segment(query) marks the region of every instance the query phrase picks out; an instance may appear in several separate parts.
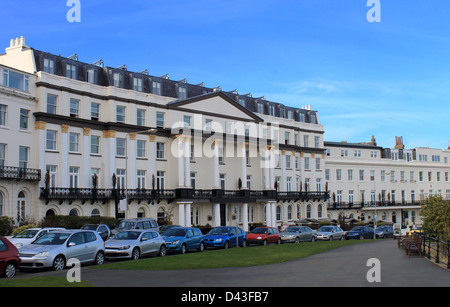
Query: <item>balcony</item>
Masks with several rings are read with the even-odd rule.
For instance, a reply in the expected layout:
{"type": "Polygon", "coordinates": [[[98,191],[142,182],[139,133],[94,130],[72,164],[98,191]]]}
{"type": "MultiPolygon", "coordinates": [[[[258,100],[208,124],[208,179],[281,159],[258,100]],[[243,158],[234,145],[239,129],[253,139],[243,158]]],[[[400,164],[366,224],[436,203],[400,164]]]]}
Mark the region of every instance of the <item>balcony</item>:
{"type": "Polygon", "coordinates": [[[18,180],[35,181],[40,181],[41,177],[41,171],[38,169],[25,168],[6,166],[1,166],[0,169],[0,179],[18,180]]]}
{"type": "Polygon", "coordinates": [[[328,204],[328,210],[337,210],[352,209],[375,208],[379,209],[389,207],[400,207],[415,206],[419,206],[423,203],[419,202],[400,202],[382,201],[379,201],[375,202],[336,202],[328,204]]]}
{"type": "Polygon", "coordinates": [[[174,201],[187,200],[191,201],[198,200],[204,200],[213,203],[236,202],[258,202],[284,200],[282,201],[326,200],[330,197],[328,192],[278,192],[274,190],[233,190],[211,189],[197,189],[185,188],[156,190],[158,189],[122,189],[120,190],[112,189],[72,188],[41,188],[40,194],[40,198],[45,200],[47,204],[51,200],[57,200],[60,204],[65,201],[71,203],[76,200],[81,200],[83,204],[87,201],[93,203],[97,201],[102,201],[127,199],[129,203],[136,201],[140,202],[145,201],[149,203],[154,200],[158,201],[163,200],[174,201]]]}

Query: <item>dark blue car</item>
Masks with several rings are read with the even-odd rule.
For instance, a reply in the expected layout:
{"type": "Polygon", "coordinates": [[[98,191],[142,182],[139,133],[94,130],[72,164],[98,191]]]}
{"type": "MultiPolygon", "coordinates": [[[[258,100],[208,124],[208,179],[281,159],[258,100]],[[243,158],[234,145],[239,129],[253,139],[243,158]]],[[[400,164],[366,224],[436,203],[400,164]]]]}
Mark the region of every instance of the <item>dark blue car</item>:
{"type": "Polygon", "coordinates": [[[376,228],[376,237],[379,238],[392,238],[394,237],[393,230],[393,226],[385,225],[384,225],[376,228]]]}
{"type": "Polygon", "coordinates": [[[229,247],[239,245],[237,246],[247,247],[246,235],[245,231],[239,227],[227,226],[221,226],[219,227],[213,228],[210,232],[205,235],[204,239],[205,247],[221,247],[225,249],[229,247]],[[235,242],[237,238],[237,243],[235,242]]]}
{"type": "Polygon", "coordinates": [[[193,227],[172,227],[166,231],[162,234],[162,238],[166,241],[167,251],[175,251],[179,252],[183,254],[190,250],[194,250],[203,251],[205,247],[204,242],[204,236],[200,230],[200,229],[193,227]]]}
{"type": "Polygon", "coordinates": [[[374,237],[374,230],[372,227],[362,226],[357,226],[355,227],[346,233],[345,238],[348,239],[373,239],[374,237]]]}

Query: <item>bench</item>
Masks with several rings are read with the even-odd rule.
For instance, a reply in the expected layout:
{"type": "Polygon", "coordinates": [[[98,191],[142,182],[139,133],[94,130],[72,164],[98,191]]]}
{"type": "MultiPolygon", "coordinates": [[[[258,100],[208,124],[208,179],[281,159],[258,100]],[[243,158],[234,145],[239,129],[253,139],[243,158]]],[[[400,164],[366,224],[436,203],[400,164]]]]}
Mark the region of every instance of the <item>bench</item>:
{"type": "Polygon", "coordinates": [[[403,238],[401,244],[409,258],[410,257],[412,253],[416,253],[420,255],[421,255],[421,251],[422,237],[419,235],[413,234],[413,236],[411,237],[403,238]]]}

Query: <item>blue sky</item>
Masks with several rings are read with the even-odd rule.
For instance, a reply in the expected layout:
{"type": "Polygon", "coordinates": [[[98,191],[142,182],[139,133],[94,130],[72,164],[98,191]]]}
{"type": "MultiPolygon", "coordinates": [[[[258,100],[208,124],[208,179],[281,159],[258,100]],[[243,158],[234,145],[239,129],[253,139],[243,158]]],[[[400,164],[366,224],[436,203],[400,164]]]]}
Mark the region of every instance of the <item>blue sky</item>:
{"type": "Polygon", "coordinates": [[[320,119],[325,128],[325,141],[368,142],[373,134],[380,146],[391,147],[395,146],[395,136],[402,136],[407,148],[424,146],[446,149],[450,140],[450,22],[448,15],[450,4],[446,1],[408,0],[381,0],[381,23],[369,23],[365,17],[369,9],[365,0],[166,0],[81,0],[81,23],[69,23],[66,18],[67,11],[66,0],[30,1],[0,0],[0,41],[6,49],[11,38],[25,36],[27,45],[37,49],[66,56],[77,53],[81,62],[93,62],[102,58],[107,66],[116,67],[126,64],[131,71],[149,70],[149,74],[159,76],[167,74],[174,80],[186,78],[189,83],[205,82],[208,87],[221,86],[225,91],[237,90],[240,94],[252,93],[253,97],[265,96],[268,100],[298,107],[309,105],[319,112],[320,119]]]}

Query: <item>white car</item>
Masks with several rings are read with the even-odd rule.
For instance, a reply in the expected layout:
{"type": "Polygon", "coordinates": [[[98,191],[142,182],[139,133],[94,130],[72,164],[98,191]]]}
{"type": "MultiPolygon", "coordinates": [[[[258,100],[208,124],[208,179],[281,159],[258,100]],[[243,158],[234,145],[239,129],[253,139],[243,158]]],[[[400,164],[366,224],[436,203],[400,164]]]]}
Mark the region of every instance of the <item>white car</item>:
{"type": "Polygon", "coordinates": [[[7,237],[10,242],[16,246],[16,248],[20,248],[22,247],[30,244],[35,240],[41,237],[49,232],[65,230],[64,228],[28,228],[15,235],[11,237],[7,237]]]}
{"type": "Polygon", "coordinates": [[[117,233],[113,238],[105,242],[106,258],[130,258],[137,261],[141,256],[151,254],[158,254],[161,256],[165,256],[167,250],[165,241],[157,231],[153,230],[139,230],[128,230],[117,233]]]}

